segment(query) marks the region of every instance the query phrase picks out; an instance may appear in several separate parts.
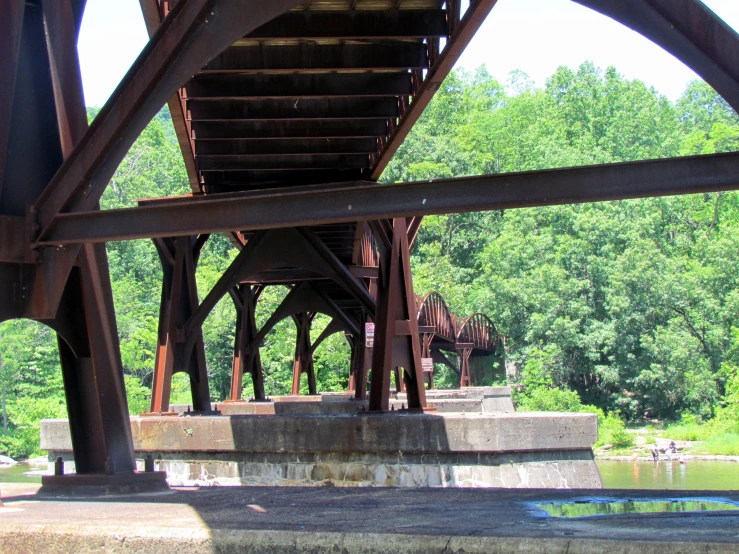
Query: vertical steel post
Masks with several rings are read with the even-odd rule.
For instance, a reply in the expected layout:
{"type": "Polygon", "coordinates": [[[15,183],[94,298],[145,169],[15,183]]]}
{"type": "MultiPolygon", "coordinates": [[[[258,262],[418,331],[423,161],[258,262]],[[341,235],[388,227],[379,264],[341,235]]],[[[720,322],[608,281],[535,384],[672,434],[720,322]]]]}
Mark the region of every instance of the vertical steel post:
{"type": "Polygon", "coordinates": [[[412,281],[406,218],[396,218],[392,224],[392,239],[380,261],[380,276],[378,284],[375,341],[373,356],[370,398],[370,411],[387,411],[389,407],[390,372],[396,367],[402,367],[409,409],[420,409],[426,407],[418,332],[417,311],[412,281]]]}
{"type": "Polygon", "coordinates": [[[309,394],[313,395],[317,394],[316,384],[310,336],[311,325],[315,314],[309,313],[299,313],[292,316],[297,330],[293,369],[293,375],[292,394],[297,396],[300,392],[300,382],[302,373],[306,373],[308,378],[309,394]]]}
{"type": "Polygon", "coordinates": [[[460,387],[467,387],[472,386],[470,374],[469,364],[469,360],[472,350],[473,349],[464,347],[462,348],[457,348],[457,352],[459,356],[460,362],[460,387]]]}
{"type": "MultiPolygon", "coordinates": [[[[77,474],[104,473],[131,473],[135,468],[133,446],[107,256],[104,244],[82,246],[77,261],[78,267],[74,268],[66,283],[56,318],[49,325],[65,331],[65,337],[58,340],[76,470],[77,474]]],[[[57,127],[62,155],[66,160],[87,129],[87,120],[76,48],[77,24],[70,0],[46,1],[42,3],[47,46],[57,119],[57,127]]]]}
{"type": "Polygon", "coordinates": [[[243,379],[244,373],[249,373],[252,377],[254,400],[266,400],[259,347],[260,346],[254,342],[258,332],[255,315],[256,303],[263,288],[246,284],[239,285],[235,292],[239,296],[240,303],[237,307],[237,318],[230,398],[230,401],[242,401],[243,379]]]}
{"type": "Polygon", "coordinates": [[[202,243],[196,236],[184,236],[171,239],[155,239],[163,270],[163,280],[158,335],[152,391],[151,413],[169,413],[172,375],[178,372],[186,372],[190,379],[193,411],[211,411],[209,388],[202,331],[198,328],[194,331],[195,347],[185,357],[184,343],[188,337],[180,337],[182,327],[198,306],[197,286],[195,276],[196,265],[202,243]]]}
{"type": "MultiPolygon", "coordinates": [[[[434,337],[433,333],[421,333],[420,340],[422,349],[422,353],[421,357],[427,359],[432,358],[431,349],[431,344],[434,337]]],[[[429,390],[434,389],[433,374],[433,370],[431,371],[424,371],[424,380],[428,385],[429,390]]]]}

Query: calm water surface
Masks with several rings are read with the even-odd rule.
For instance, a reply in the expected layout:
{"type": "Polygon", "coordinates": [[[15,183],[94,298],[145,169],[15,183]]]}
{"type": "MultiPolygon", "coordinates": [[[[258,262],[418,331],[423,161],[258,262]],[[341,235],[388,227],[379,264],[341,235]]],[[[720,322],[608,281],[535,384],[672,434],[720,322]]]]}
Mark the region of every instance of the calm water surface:
{"type": "Polygon", "coordinates": [[[606,488],[674,489],[691,490],[739,490],[739,462],[721,461],[689,461],[682,465],[677,461],[666,461],[652,462],[640,461],[635,463],[631,461],[604,461],[597,461],[606,488]]]}
{"type": "Polygon", "coordinates": [[[25,473],[44,469],[43,467],[35,466],[31,466],[25,463],[19,463],[11,466],[4,466],[0,467],[0,482],[13,483],[41,483],[41,475],[25,475],[25,473]]]}
{"type": "MultiPolygon", "coordinates": [[[[702,490],[739,490],[739,462],[715,461],[690,461],[682,465],[676,461],[644,462],[618,461],[597,461],[606,488],[625,488],[702,490]]],[[[29,471],[43,469],[25,464],[18,464],[13,466],[0,468],[0,482],[13,482],[40,483],[41,478],[37,475],[24,475],[29,471]]]]}

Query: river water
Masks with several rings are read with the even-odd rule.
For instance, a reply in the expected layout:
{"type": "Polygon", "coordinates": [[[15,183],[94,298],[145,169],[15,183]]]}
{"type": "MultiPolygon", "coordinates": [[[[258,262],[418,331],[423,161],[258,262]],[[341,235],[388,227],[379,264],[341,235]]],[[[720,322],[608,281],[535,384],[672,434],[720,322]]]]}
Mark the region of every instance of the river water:
{"type": "Polygon", "coordinates": [[[725,461],[691,461],[681,464],[677,461],[638,461],[640,462],[599,460],[597,464],[600,470],[606,488],[623,488],[697,490],[739,490],[739,462],[725,461]]]}
{"type": "MultiPolygon", "coordinates": [[[[601,460],[597,462],[606,488],[624,488],[696,490],[739,490],[739,462],[719,461],[688,461],[685,465],[675,461],[646,462],[616,461],[601,460]]],[[[41,479],[39,475],[26,475],[29,471],[43,469],[23,464],[0,467],[0,482],[15,482],[40,483],[41,479]]]]}

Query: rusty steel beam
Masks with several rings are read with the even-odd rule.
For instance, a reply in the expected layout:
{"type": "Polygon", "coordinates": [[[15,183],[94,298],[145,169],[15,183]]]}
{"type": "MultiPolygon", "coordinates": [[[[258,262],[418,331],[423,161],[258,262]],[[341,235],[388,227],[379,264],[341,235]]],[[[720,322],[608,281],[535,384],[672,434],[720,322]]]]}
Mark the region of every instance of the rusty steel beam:
{"type": "Polygon", "coordinates": [[[470,2],[466,12],[460,21],[456,22],[452,16],[453,29],[446,45],[439,55],[434,59],[428,72],[414,96],[412,102],[402,115],[394,131],[388,138],[386,143],[379,153],[377,160],[373,168],[371,179],[375,180],[379,179],[384,170],[414,125],[425,109],[435,93],[440,87],[460,56],[498,0],[479,0],[475,2],[470,2]]]}
{"type": "Polygon", "coordinates": [[[262,140],[244,139],[209,141],[197,141],[196,146],[197,156],[218,155],[237,155],[248,156],[335,153],[349,154],[362,153],[368,154],[375,152],[377,145],[377,138],[313,138],[262,140]]]}
{"type": "Polygon", "coordinates": [[[387,11],[375,10],[345,11],[315,11],[306,10],[285,13],[245,36],[246,40],[285,39],[373,39],[446,37],[448,33],[447,13],[443,10],[399,10],[387,11]]]}
{"type": "Polygon", "coordinates": [[[88,127],[81,75],[76,47],[77,39],[74,8],[69,1],[55,0],[43,0],[44,23],[55,102],[60,140],[63,155],[66,159],[72,152],[75,145],[82,138],[88,127]]]}
{"type": "Polygon", "coordinates": [[[390,98],[313,98],[293,99],[279,99],[229,100],[216,103],[200,100],[188,101],[188,109],[191,121],[258,121],[281,120],[295,121],[316,119],[327,120],[347,120],[354,121],[366,119],[385,119],[397,117],[399,113],[397,100],[390,98]]]}
{"type": "Polygon", "coordinates": [[[235,193],[223,198],[187,198],[145,207],[61,215],[52,231],[35,246],[54,245],[179,235],[197,232],[220,232],[238,229],[261,229],[373,220],[389,217],[467,212],[708,192],[739,189],[739,153],[721,154],[482,176],[388,185],[364,182],[326,186],[308,186],[289,191],[235,193]]]}
{"type": "Polygon", "coordinates": [[[383,119],[378,120],[334,120],[262,121],[258,120],[225,122],[221,121],[193,121],[193,132],[196,142],[208,140],[239,139],[272,140],[299,138],[361,138],[370,137],[374,138],[384,136],[387,131],[387,122],[383,119]]]}
{"type": "Polygon", "coordinates": [[[388,97],[407,96],[412,94],[411,77],[408,72],[395,72],[391,73],[367,73],[315,74],[311,73],[287,75],[277,74],[242,75],[209,75],[197,77],[190,81],[185,88],[187,99],[223,100],[249,98],[251,99],[290,98],[294,104],[296,98],[367,97],[388,97]]]}
{"type": "MultiPolygon", "coordinates": [[[[193,192],[200,192],[201,188],[194,159],[194,148],[191,125],[186,116],[186,107],[178,90],[171,96],[167,102],[176,136],[181,150],[190,185],[193,192]]],[[[159,0],[139,0],[150,40],[154,36],[166,14],[163,11],[163,7],[159,0]]]]}
{"type": "Polygon", "coordinates": [[[0,198],[2,193],[11,127],[11,120],[13,108],[13,103],[18,65],[25,8],[25,0],[8,0],[3,7],[3,16],[0,20],[0,65],[0,198]]]}
{"type": "Polygon", "coordinates": [[[348,290],[361,302],[363,306],[370,314],[374,314],[376,308],[374,299],[362,282],[352,273],[346,265],[342,263],[320,238],[315,235],[310,229],[303,227],[298,229],[303,236],[313,247],[318,254],[329,266],[335,273],[347,290],[348,290]]]}
{"type": "Polygon", "coordinates": [[[739,112],[739,35],[699,0],[573,0],[578,3],[610,17],[644,36],[663,48],[692,69],[714,88],[735,110],[739,112]]]}
{"type": "Polygon", "coordinates": [[[313,169],[309,170],[299,169],[288,170],[283,168],[282,170],[219,171],[207,172],[203,174],[205,192],[211,193],[226,194],[241,190],[263,190],[288,187],[334,183],[359,180],[363,178],[362,169],[344,169],[340,170],[324,169],[313,169]]]}
{"type": "Polygon", "coordinates": [[[369,166],[369,154],[351,154],[315,153],[317,154],[265,155],[254,157],[246,155],[206,156],[202,155],[197,157],[198,169],[202,171],[254,170],[276,170],[280,171],[288,168],[295,169],[331,169],[364,168],[369,166]]]}
{"type": "Polygon", "coordinates": [[[96,204],[120,162],[145,126],[174,92],[211,58],[226,49],[239,37],[294,6],[297,0],[263,0],[250,2],[250,9],[245,10],[241,0],[189,0],[175,5],[85,134],[38,199],[34,207],[38,214],[38,222],[42,232],[49,227],[61,211],[89,209],[96,204]]]}
{"type": "Polygon", "coordinates": [[[298,45],[269,45],[232,47],[213,59],[198,74],[231,73],[243,73],[267,71],[323,71],[330,70],[337,71],[351,69],[380,70],[416,68],[426,68],[428,64],[427,47],[421,42],[329,45],[309,42],[298,45]]]}

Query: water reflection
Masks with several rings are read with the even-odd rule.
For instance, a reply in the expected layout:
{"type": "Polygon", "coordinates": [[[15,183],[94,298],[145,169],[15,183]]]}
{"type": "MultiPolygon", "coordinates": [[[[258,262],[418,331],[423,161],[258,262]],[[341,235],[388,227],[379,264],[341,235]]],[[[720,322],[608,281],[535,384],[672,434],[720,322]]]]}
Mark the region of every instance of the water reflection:
{"type": "Polygon", "coordinates": [[[708,511],[732,511],[739,510],[739,506],[728,501],[700,499],[671,499],[649,500],[628,500],[581,502],[583,501],[548,503],[537,503],[536,506],[554,517],[581,517],[601,515],[612,515],[642,513],[703,512],[708,511]]]}
{"type": "Polygon", "coordinates": [[[739,463],[728,461],[690,461],[681,465],[678,460],[668,461],[663,460],[658,462],[646,461],[597,461],[606,488],[634,488],[657,489],[698,490],[739,490],[739,463]]]}

